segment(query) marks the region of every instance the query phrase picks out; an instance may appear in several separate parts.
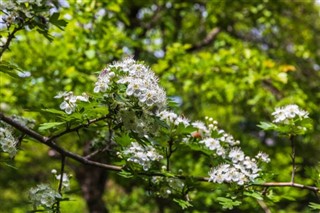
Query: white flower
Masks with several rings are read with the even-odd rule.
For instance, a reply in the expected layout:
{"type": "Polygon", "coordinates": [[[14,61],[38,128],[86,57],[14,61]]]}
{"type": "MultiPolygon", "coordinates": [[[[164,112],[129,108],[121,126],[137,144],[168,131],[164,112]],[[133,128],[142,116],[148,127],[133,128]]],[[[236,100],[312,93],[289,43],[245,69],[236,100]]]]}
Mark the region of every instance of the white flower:
{"type": "MultiPolygon", "coordinates": [[[[63,173],[62,180],[62,187],[67,190],[71,189],[70,188],[70,180],[67,174],[65,173],[63,173]]],[[[56,174],[56,179],[60,181],[61,175],[61,174],[57,175],[56,174]]]]}
{"type": "Polygon", "coordinates": [[[74,96],[72,91],[66,92],[65,90],[64,92],[60,92],[53,98],[64,98],[64,101],[59,105],[60,109],[65,111],[68,114],[70,114],[75,111],[77,104],[76,106],[76,102],[79,100],[80,101],[87,102],[89,101],[89,97],[86,93],[82,93],[82,95],[80,96],[74,96]]]}
{"type": "Polygon", "coordinates": [[[219,140],[212,138],[206,138],[198,142],[201,143],[205,144],[206,147],[210,150],[217,150],[221,148],[219,140]]]}
{"type": "Polygon", "coordinates": [[[37,187],[29,189],[29,197],[34,206],[41,206],[49,208],[56,202],[56,200],[61,198],[61,195],[54,190],[49,186],[45,184],[39,184],[41,185],[37,185],[37,187]]]}
{"type": "Polygon", "coordinates": [[[106,92],[106,91],[109,87],[110,82],[113,77],[115,77],[115,73],[110,71],[110,69],[109,68],[105,68],[100,74],[96,83],[95,84],[94,91],[95,93],[102,92],[106,92]]]}
{"type": "Polygon", "coordinates": [[[198,129],[198,134],[199,132],[202,137],[205,136],[209,136],[210,131],[209,130],[205,124],[201,121],[196,121],[191,124],[191,125],[196,128],[198,129]]]}
{"type": "Polygon", "coordinates": [[[11,158],[12,158],[16,155],[17,151],[17,149],[16,147],[18,142],[14,137],[9,129],[0,127],[0,144],[2,151],[8,153],[11,158]]]}
{"type": "Polygon", "coordinates": [[[166,94],[164,90],[159,86],[158,79],[155,75],[149,68],[142,64],[137,63],[136,61],[131,58],[127,58],[127,59],[117,62],[112,65],[109,65],[110,69],[115,67],[119,72],[119,80],[116,82],[120,84],[124,84],[127,86],[126,91],[127,96],[133,96],[137,98],[142,105],[146,105],[147,107],[151,107],[155,106],[159,109],[163,109],[166,105],[166,94]]]}
{"type": "Polygon", "coordinates": [[[158,161],[162,159],[164,157],[163,156],[157,153],[155,148],[149,145],[147,146],[142,146],[136,142],[132,142],[130,146],[125,150],[122,153],[128,157],[127,161],[131,161],[133,162],[141,165],[146,172],[151,166],[151,161],[158,161]]]}
{"type": "Polygon", "coordinates": [[[177,126],[180,124],[182,124],[186,127],[190,125],[189,120],[186,118],[179,116],[175,113],[171,111],[164,110],[162,111],[157,113],[157,117],[158,115],[162,121],[163,119],[169,125],[173,124],[177,126]]]}
{"type": "Polygon", "coordinates": [[[292,105],[288,105],[284,107],[276,108],[274,112],[271,114],[273,115],[275,119],[272,121],[275,123],[282,123],[287,124],[289,121],[290,120],[297,118],[303,119],[304,118],[308,118],[308,112],[305,111],[300,109],[297,105],[293,104],[292,105]]]}
{"type": "Polygon", "coordinates": [[[269,157],[266,153],[260,152],[255,156],[255,157],[260,160],[267,163],[270,162],[270,158],[269,157]]]}
{"type": "Polygon", "coordinates": [[[228,157],[235,163],[240,162],[238,161],[243,161],[245,156],[243,152],[240,148],[236,147],[238,148],[232,148],[230,152],[229,153],[228,157]]]}

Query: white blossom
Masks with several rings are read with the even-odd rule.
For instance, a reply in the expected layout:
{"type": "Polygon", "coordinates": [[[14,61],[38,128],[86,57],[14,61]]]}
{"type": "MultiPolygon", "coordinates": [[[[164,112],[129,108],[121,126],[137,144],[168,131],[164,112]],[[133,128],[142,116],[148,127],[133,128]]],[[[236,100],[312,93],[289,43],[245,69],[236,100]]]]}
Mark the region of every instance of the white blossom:
{"type": "Polygon", "coordinates": [[[230,152],[229,153],[228,157],[235,163],[240,162],[238,161],[243,161],[245,156],[242,150],[238,147],[236,148],[232,148],[230,152]]]}
{"type": "Polygon", "coordinates": [[[255,156],[258,160],[260,160],[267,163],[270,162],[270,158],[269,157],[266,153],[260,152],[255,156]]]}
{"type": "Polygon", "coordinates": [[[168,125],[172,124],[176,126],[180,125],[178,124],[182,124],[186,127],[190,125],[189,121],[188,119],[178,115],[175,113],[171,111],[164,110],[162,111],[157,113],[157,116],[159,116],[161,120],[166,121],[166,122],[168,125]]]}
{"type": "Polygon", "coordinates": [[[132,142],[130,146],[126,148],[123,152],[124,155],[128,157],[127,160],[141,165],[146,172],[151,166],[151,162],[154,161],[158,161],[162,159],[164,157],[163,156],[157,153],[155,148],[149,145],[147,146],[143,146],[139,144],[136,142],[132,142]]]}
{"type": "MultiPolygon", "coordinates": [[[[67,190],[71,189],[70,188],[70,181],[69,176],[65,173],[63,173],[62,178],[62,187],[67,190]]],[[[56,178],[59,182],[61,178],[61,174],[57,175],[55,175],[56,178]]]]}
{"type": "Polygon", "coordinates": [[[220,150],[221,152],[222,148],[222,146],[221,148],[220,143],[218,139],[210,138],[206,138],[200,141],[199,142],[199,143],[203,143],[209,150],[220,150]]]}
{"type": "Polygon", "coordinates": [[[272,121],[275,123],[280,123],[287,124],[289,121],[294,119],[297,118],[303,119],[304,118],[308,118],[308,112],[305,111],[300,109],[297,105],[293,104],[282,107],[276,108],[274,112],[271,114],[273,115],[275,119],[272,121]]]}
{"type": "Polygon", "coordinates": [[[16,155],[17,151],[17,149],[16,147],[18,142],[12,134],[10,130],[7,128],[0,127],[0,144],[2,151],[8,153],[11,158],[12,158],[16,155]]]}
{"type": "Polygon", "coordinates": [[[44,184],[40,184],[35,187],[30,189],[29,192],[29,197],[34,206],[41,206],[49,208],[59,199],[61,198],[61,195],[49,186],[50,185],[44,184]]]}
{"type": "Polygon", "coordinates": [[[72,91],[66,92],[65,90],[64,92],[60,92],[53,98],[64,98],[64,101],[59,105],[60,109],[65,111],[68,114],[70,114],[75,111],[77,104],[75,103],[79,100],[80,101],[87,102],[89,101],[89,97],[86,93],[82,93],[82,95],[80,96],[74,96],[72,91]]]}

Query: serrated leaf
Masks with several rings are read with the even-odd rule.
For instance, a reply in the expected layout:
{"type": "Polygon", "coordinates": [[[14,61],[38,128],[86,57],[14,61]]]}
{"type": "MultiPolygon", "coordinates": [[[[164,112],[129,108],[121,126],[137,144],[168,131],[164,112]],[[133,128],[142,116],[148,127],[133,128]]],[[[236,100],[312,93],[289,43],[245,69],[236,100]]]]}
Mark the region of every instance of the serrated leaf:
{"type": "Polygon", "coordinates": [[[233,201],[232,199],[224,197],[218,197],[217,199],[222,206],[222,207],[226,209],[231,209],[229,210],[233,209],[234,206],[238,206],[242,203],[239,201],[233,201]]]}
{"type": "Polygon", "coordinates": [[[244,192],[244,196],[245,195],[249,197],[252,197],[258,200],[263,200],[263,197],[261,196],[262,195],[256,192],[244,192]]]}
{"type": "Polygon", "coordinates": [[[179,199],[174,198],[173,201],[179,204],[179,206],[183,209],[187,209],[188,207],[192,207],[193,205],[189,202],[185,200],[179,199]]]}
{"type": "Polygon", "coordinates": [[[65,124],[65,122],[50,122],[48,123],[44,123],[40,125],[39,130],[39,131],[43,131],[49,129],[57,127],[63,124],[65,124]]]}

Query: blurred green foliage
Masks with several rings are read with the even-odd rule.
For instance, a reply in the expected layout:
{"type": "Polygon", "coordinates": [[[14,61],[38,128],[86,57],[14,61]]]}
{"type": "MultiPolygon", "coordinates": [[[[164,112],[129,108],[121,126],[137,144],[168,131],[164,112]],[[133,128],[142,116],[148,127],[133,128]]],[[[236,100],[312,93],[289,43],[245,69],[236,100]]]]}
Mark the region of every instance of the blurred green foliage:
{"type": "MultiPolygon", "coordinates": [[[[294,103],[308,111],[314,122],[314,126],[309,135],[297,137],[297,169],[296,182],[319,186],[320,92],[319,86],[320,74],[320,37],[319,4],[312,0],[298,1],[255,0],[249,1],[218,0],[164,1],[138,0],[88,1],[65,0],[60,10],[60,18],[68,22],[64,31],[52,25],[47,33],[53,40],[47,39],[35,30],[30,29],[19,31],[12,42],[9,50],[2,55],[0,78],[1,111],[35,120],[37,125],[46,122],[56,122],[56,116],[40,109],[59,108],[59,100],[52,98],[60,91],[71,90],[79,94],[84,91],[93,91],[93,84],[99,71],[108,63],[128,55],[145,62],[159,75],[162,85],[170,96],[178,103],[177,111],[192,119],[203,119],[206,115],[218,120],[220,126],[241,140],[243,149],[250,155],[262,150],[270,155],[271,162],[267,169],[270,175],[263,178],[268,181],[289,181],[291,173],[289,140],[280,136],[273,132],[264,132],[257,127],[260,122],[272,120],[270,114],[275,107],[294,103]],[[17,77],[18,73],[10,72],[17,66],[20,72],[30,72],[30,77],[17,77]]],[[[27,197],[27,190],[37,183],[50,180],[50,170],[59,167],[59,162],[48,156],[48,149],[32,141],[25,141],[14,161],[10,161],[1,153],[0,163],[1,212],[24,212],[31,209],[27,197]],[[6,166],[8,162],[13,168],[6,166]]],[[[139,180],[124,179],[111,171],[103,198],[110,212],[176,212],[181,210],[177,203],[164,198],[150,198],[147,194],[146,186],[139,180]]],[[[185,212],[219,212],[226,211],[219,203],[226,207],[233,205],[236,211],[246,212],[263,211],[263,206],[256,201],[261,195],[252,194],[244,196],[241,205],[232,200],[232,186],[200,183],[189,194],[192,204],[185,212]],[[222,196],[229,194],[228,198],[222,196]]],[[[272,188],[264,199],[265,204],[274,212],[311,212],[310,207],[319,208],[319,202],[313,193],[293,188],[272,188]]],[[[186,175],[207,176],[204,166],[209,166],[200,155],[188,152],[187,147],[185,153],[171,156],[176,168],[181,168],[186,175]]],[[[62,212],[85,212],[85,202],[81,195],[80,185],[72,178],[74,192],[70,196],[71,201],[61,203],[62,212]]],[[[65,147],[80,152],[81,142],[75,135],[64,138],[65,147]]],[[[4,26],[0,32],[1,37],[8,35],[4,26]]],[[[35,130],[45,130],[48,126],[35,126],[35,130]]],[[[55,16],[51,16],[51,23],[60,20],[55,16]]]]}

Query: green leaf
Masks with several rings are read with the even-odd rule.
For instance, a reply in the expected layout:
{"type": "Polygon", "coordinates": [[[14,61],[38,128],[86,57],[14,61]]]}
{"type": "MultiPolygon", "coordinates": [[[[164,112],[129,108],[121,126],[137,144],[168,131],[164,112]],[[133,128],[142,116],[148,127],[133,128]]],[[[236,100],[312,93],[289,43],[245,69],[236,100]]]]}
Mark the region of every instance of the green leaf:
{"type": "Polygon", "coordinates": [[[50,122],[48,123],[44,123],[40,125],[39,130],[39,131],[43,131],[48,129],[55,128],[58,126],[63,125],[61,124],[65,124],[65,122],[50,122]]]}
{"type": "Polygon", "coordinates": [[[264,130],[272,130],[277,128],[278,127],[274,124],[269,122],[260,122],[260,125],[256,125],[259,127],[264,130]]]}
{"type": "Polygon", "coordinates": [[[320,204],[311,202],[309,203],[309,207],[316,210],[320,210],[320,204]]]}
{"type": "Polygon", "coordinates": [[[18,78],[22,75],[23,75],[22,69],[20,67],[13,63],[5,61],[0,61],[0,72],[7,74],[14,78],[18,78]]]}
{"type": "Polygon", "coordinates": [[[175,177],[175,175],[171,173],[166,171],[162,171],[163,174],[167,177],[175,177]]]}
{"type": "Polygon", "coordinates": [[[251,191],[253,192],[251,192],[247,191],[249,192],[244,192],[244,196],[245,195],[249,197],[252,197],[258,200],[263,200],[263,197],[261,196],[262,195],[256,192],[251,191]]]}
{"type": "Polygon", "coordinates": [[[128,134],[124,134],[115,138],[116,143],[122,146],[127,146],[131,143],[131,139],[129,135],[128,134]]]}
{"type": "Polygon", "coordinates": [[[48,42],[52,42],[53,41],[53,37],[48,33],[48,30],[41,29],[37,29],[37,32],[41,34],[46,38],[50,41],[48,42]]]}
{"type": "Polygon", "coordinates": [[[57,13],[53,13],[49,19],[49,22],[56,26],[61,30],[63,30],[63,28],[67,26],[67,22],[65,20],[59,19],[60,14],[58,11],[57,13]]]}
{"type": "Polygon", "coordinates": [[[132,173],[130,172],[124,171],[126,170],[122,170],[118,173],[117,174],[125,178],[130,178],[134,177],[132,173]]]}
{"type": "Polygon", "coordinates": [[[224,209],[231,209],[229,210],[233,209],[234,206],[238,206],[242,203],[239,201],[233,201],[232,199],[224,197],[218,197],[217,199],[224,209]]]}
{"type": "Polygon", "coordinates": [[[63,111],[54,109],[42,109],[42,111],[43,111],[55,114],[64,116],[67,114],[63,111]]]}
{"type": "Polygon", "coordinates": [[[192,207],[193,205],[189,202],[185,200],[179,199],[174,198],[173,201],[179,204],[179,206],[183,209],[187,209],[188,207],[192,207]]]}

